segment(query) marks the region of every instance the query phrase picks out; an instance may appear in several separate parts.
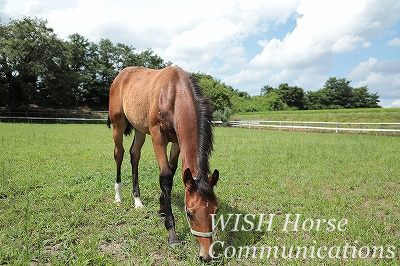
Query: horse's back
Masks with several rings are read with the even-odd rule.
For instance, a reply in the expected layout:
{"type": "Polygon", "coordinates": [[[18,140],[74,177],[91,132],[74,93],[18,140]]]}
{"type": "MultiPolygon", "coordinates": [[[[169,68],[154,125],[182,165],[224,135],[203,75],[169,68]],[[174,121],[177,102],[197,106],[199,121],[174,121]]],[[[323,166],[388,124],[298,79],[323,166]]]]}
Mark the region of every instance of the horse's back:
{"type": "Polygon", "coordinates": [[[176,91],[178,84],[188,75],[181,68],[171,66],[160,70],[151,69],[140,67],[129,67],[122,70],[115,79],[110,89],[110,104],[109,109],[111,118],[123,116],[131,123],[134,128],[148,134],[150,133],[149,127],[160,119],[164,119],[168,117],[172,119],[173,114],[170,112],[174,110],[175,104],[176,91]],[[159,117],[163,114],[168,114],[167,116],[159,117]]]}

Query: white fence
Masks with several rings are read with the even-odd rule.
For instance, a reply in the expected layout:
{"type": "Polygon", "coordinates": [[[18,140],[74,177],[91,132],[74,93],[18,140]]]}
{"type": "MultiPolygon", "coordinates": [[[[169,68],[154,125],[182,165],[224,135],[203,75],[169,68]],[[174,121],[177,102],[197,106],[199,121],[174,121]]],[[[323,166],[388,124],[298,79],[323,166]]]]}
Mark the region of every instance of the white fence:
{"type": "MultiPolygon", "coordinates": [[[[329,131],[338,133],[341,131],[348,132],[350,131],[363,133],[364,132],[385,132],[400,133],[400,123],[378,123],[344,122],[314,122],[292,121],[230,121],[229,125],[233,127],[252,128],[259,128],[257,129],[267,128],[281,130],[312,131],[320,131],[318,132],[329,131]]],[[[104,118],[62,118],[40,117],[3,116],[0,116],[0,122],[12,122],[35,123],[104,123],[108,120],[104,118]]],[[[213,125],[223,125],[222,121],[213,121],[213,125]]]]}
{"type": "Polygon", "coordinates": [[[334,131],[338,134],[340,131],[371,132],[395,132],[400,133],[400,123],[371,123],[349,122],[314,122],[292,121],[231,121],[229,122],[232,127],[259,128],[257,129],[266,128],[274,128],[279,130],[284,129],[294,130],[301,131],[334,131]]]}
{"type": "MultiPolygon", "coordinates": [[[[105,118],[62,118],[40,117],[30,117],[10,116],[0,116],[0,122],[12,122],[17,123],[15,122],[30,123],[89,123],[87,124],[92,123],[90,124],[96,123],[96,124],[100,123],[104,123],[108,120],[105,118]]],[[[221,121],[212,121],[213,125],[220,126],[224,123],[221,121]]]]}
{"type": "Polygon", "coordinates": [[[101,118],[96,119],[94,118],[62,118],[40,117],[30,117],[8,116],[0,116],[0,122],[12,122],[17,123],[15,122],[24,123],[104,123],[108,120],[107,119],[101,118]]]}

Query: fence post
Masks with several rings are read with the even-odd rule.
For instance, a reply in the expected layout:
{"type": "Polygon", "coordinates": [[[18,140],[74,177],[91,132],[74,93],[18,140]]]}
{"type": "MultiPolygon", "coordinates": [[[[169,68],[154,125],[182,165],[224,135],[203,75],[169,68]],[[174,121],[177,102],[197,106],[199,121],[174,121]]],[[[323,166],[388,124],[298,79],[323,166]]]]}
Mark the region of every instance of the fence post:
{"type": "Polygon", "coordinates": [[[338,133],[339,132],[338,127],[339,129],[339,124],[337,122],[336,127],[336,133],[338,133]]]}

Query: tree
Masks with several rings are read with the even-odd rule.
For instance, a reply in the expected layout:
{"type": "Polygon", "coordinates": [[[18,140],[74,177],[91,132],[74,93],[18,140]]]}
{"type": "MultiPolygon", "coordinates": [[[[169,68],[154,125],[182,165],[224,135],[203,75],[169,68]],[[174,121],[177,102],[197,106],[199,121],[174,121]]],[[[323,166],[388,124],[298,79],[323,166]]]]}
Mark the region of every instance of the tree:
{"type": "Polygon", "coordinates": [[[334,108],[351,108],[352,106],[351,100],[352,92],[353,88],[349,85],[351,81],[346,80],[345,78],[341,78],[331,77],[326,82],[322,90],[326,93],[329,103],[325,104],[334,108]]]}
{"type": "Polygon", "coordinates": [[[166,62],[150,49],[137,54],[134,47],[119,43],[115,45],[108,39],[103,39],[96,43],[90,42],[84,37],[78,34],[71,34],[68,41],[64,41],[58,38],[51,28],[47,27],[47,21],[25,17],[18,20],[13,20],[7,25],[0,24],[0,106],[6,106],[12,108],[34,104],[39,106],[64,107],[83,105],[104,109],[108,106],[108,94],[109,88],[115,77],[123,68],[133,65],[159,69],[172,64],[171,62],[166,62]]]}
{"type": "Polygon", "coordinates": [[[92,84],[95,75],[93,57],[90,47],[91,47],[91,43],[86,38],[79,34],[73,34],[69,36],[69,41],[66,45],[68,56],[68,60],[69,66],[73,73],[73,98],[75,106],[79,105],[85,102],[87,98],[90,85],[88,84],[92,84]]]}
{"type": "Polygon", "coordinates": [[[265,102],[266,110],[270,111],[274,111],[287,109],[287,106],[283,100],[280,94],[274,91],[273,91],[269,93],[263,98],[265,98],[265,102]]]}
{"type": "Polygon", "coordinates": [[[364,87],[354,88],[352,94],[352,108],[379,108],[379,97],[377,93],[369,93],[368,90],[367,86],[362,86],[364,87]]]}
{"type": "Polygon", "coordinates": [[[90,106],[102,107],[106,107],[108,103],[108,98],[109,88],[118,73],[118,66],[116,61],[115,48],[112,42],[108,39],[101,39],[98,44],[91,44],[92,53],[93,67],[94,74],[92,82],[87,88],[88,92],[87,93],[88,97],[85,102],[90,106]]]}
{"type": "Polygon", "coordinates": [[[306,110],[316,110],[327,109],[323,102],[329,102],[329,100],[326,100],[325,97],[326,95],[320,90],[316,91],[308,91],[305,95],[304,102],[304,106],[306,110]]]}
{"type": "Polygon", "coordinates": [[[302,88],[295,86],[290,86],[286,83],[283,83],[279,85],[277,92],[281,97],[282,101],[289,107],[297,109],[304,109],[304,92],[302,88]]]}
{"type": "Polygon", "coordinates": [[[330,77],[326,82],[323,88],[317,91],[313,92],[307,92],[305,101],[306,109],[328,109],[351,108],[374,108],[379,107],[379,97],[377,93],[373,94],[369,93],[367,87],[354,88],[350,86],[351,81],[344,78],[340,78],[330,77]]]}
{"type": "Polygon", "coordinates": [[[228,107],[226,107],[222,110],[217,110],[213,112],[213,119],[218,121],[222,121],[225,125],[229,120],[230,116],[233,114],[233,110],[228,107]]]}
{"type": "Polygon", "coordinates": [[[276,89],[269,85],[266,85],[262,87],[260,92],[260,96],[264,96],[271,92],[276,91],[276,89]]]}
{"type": "Polygon", "coordinates": [[[193,76],[198,80],[198,84],[202,89],[204,94],[209,97],[215,110],[219,110],[223,111],[225,107],[232,108],[231,98],[232,94],[231,89],[223,83],[213,78],[212,76],[199,73],[194,73],[193,76]]]}
{"type": "Polygon", "coordinates": [[[72,101],[71,73],[68,68],[67,57],[65,50],[65,43],[56,37],[52,29],[47,27],[47,21],[25,17],[19,20],[13,20],[7,25],[1,25],[0,38],[0,54],[1,90],[5,93],[1,104],[11,107],[25,106],[29,104],[35,104],[49,106],[68,106],[72,101]]]}
{"type": "Polygon", "coordinates": [[[161,69],[167,66],[172,65],[172,62],[168,61],[169,62],[165,62],[161,57],[154,53],[152,49],[148,49],[142,52],[138,55],[139,59],[138,66],[141,66],[154,69],[161,69]]]}

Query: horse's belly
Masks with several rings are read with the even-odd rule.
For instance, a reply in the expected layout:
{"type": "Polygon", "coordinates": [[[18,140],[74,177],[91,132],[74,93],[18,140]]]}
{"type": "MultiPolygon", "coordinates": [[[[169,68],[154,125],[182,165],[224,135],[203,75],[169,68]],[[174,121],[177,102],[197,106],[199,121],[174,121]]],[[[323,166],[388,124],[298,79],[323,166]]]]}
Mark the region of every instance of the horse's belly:
{"type": "Polygon", "coordinates": [[[148,107],[148,99],[143,94],[139,93],[139,89],[132,89],[124,94],[123,107],[124,113],[128,120],[132,125],[135,129],[147,134],[150,134],[149,130],[148,107]]]}
{"type": "Polygon", "coordinates": [[[149,127],[146,117],[145,119],[135,119],[135,117],[128,117],[129,122],[130,122],[135,129],[142,132],[146,134],[150,134],[149,127]]]}
{"type": "Polygon", "coordinates": [[[143,111],[145,110],[140,110],[140,108],[134,108],[136,107],[130,108],[125,108],[124,106],[124,113],[128,120],[135,129],[144,133],[149,134],[150,134],[149,127],[147,112],[143,111]]]}
{"type": "Polygon", "coordinates": [[[149,127],[146,127],[140,124],[136,123],[131,123],[135,129],[141,132],[146,134],[150,134],[149,127]]]}

